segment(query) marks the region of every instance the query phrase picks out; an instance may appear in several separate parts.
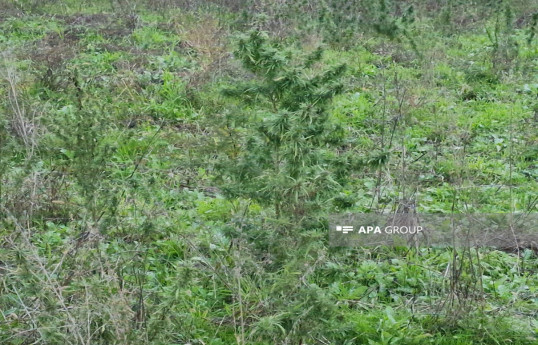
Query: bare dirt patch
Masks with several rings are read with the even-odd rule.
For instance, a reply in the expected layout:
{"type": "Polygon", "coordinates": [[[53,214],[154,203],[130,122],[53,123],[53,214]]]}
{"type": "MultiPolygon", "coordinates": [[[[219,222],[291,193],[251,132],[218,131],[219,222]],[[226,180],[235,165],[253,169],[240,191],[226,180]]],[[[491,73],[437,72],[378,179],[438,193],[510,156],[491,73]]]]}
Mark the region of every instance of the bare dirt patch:
{"type": "Polygon", "coordinates": [[[135,16],[129,16],[119,17],[106,14],[82,14],[70,16],[55,16],[55,18],[64,22],[67,28],[63,33],[52,32],[39,41],[32,48],[32,52],[28,55],[32,61],[52,69],[59,67],[66,61],[73,58],[78,52],[78,43],[88,32],[93,31],[98,33],[111,40],[118,39],[131,34],[138,24],[138,18],[135,16]]]}
{"type": "Polygon", "coordinates": [[[84,30],[74,28],[70,28],[62,34],[55,32],[47,35],[42,40],[38,41],[34,47],[30,57],[36,63],[44,65],[50,68],[54,68],[63,64],[63,62],[72,58],[76,55],[78,42],[84,33],[84,30]]]}
{"type": "Polygon", "coordinates": [[[89,30],[95,30],[106,38],[121,38],[130,35],[139,24],[137,15],[115,16],[109,14],[101,13],[99,14],[90,14],[92,15],[83,14],[65,17],[63,19],[66,25],[76,27],[83,27],[89,30]]]}

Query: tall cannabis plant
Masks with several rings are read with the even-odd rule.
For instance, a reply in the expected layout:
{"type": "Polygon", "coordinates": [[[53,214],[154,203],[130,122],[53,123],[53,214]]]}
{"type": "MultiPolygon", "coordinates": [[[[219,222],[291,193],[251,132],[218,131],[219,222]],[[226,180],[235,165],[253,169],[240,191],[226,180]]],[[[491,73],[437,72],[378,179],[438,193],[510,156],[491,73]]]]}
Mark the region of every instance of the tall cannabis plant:
{"type": "Polygon", "coordinates": [[[299,217],[314,208],[319,208],[339,186],[344,176],[342,158],[337,149],[344,141],[344,130],[330,120],[327,108],[333,97],[343,90],[341,81],[346,65],[341,65],[319,72],[323,50],[318,49],[311,53],[305,54],[270,42],[265,32],[253,31],[239,39],[236,56],[252,75],[251,80],[224,92],[227,96],[239,98],[249,114],[248,120],[239,133],[243,134],[238,150],[228,156],[229,162],[221,165],[226,184],[225,191],[232,195],[250,198],[260,203],[273,206],[277,217],[285,214],[299,217]]]}

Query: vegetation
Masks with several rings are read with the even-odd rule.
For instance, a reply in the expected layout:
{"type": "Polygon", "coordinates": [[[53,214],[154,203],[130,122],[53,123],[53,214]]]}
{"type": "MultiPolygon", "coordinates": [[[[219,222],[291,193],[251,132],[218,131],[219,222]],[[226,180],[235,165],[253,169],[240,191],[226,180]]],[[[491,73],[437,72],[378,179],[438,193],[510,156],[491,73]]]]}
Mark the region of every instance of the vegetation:
{"type": "MultiPolygon", "coordinates": [[[[336,183],[331,167],[337,167],[339,161],[331,158],[327,149],[331,146],[343,144],[337,134],[343,130],[329,123],[329,115],[326,109],[327,105],[335,95],[341,92],[343,85],[337,81],[345,71],[345,65],[338,66],[318,75],[310,76],[308,72],[321,57],[322,51],[317,49],[297,65],[291,60],[293,52],[280,52],[278,46],[267,45],[266,38],[258,31],[253,31],[249,37],[240,39],[237,56],[250,71],[261,78],[261,82],[243,85],[235,89],[225,90],[227,95],[240,97],[246,101],[266,102],[265,109],[257,119],[252,116],[244,123],[256,126],[253,134],[248,133],[234,149],[231,154],[225,158],[232,166],[233,181],[224,181],[227,190],[237,189],[235,195],[250,198],[262,204],[266,201],[275,206],[275,213],[278,218],[284,210],[290,211],[297,215],[305,213],[305,203],[312,203],[317,207],[327,196],[320,197],[318,192],[336,183]]],[[[236,140],[239,135],[233,133],[236,140]]]]}
{"type": "Polygon", "coordinates": [[[328,215],[346,212],[400,212],[411,209],[425,213],[533,213],[538,212],[538,3],[528,0],[479,1],[357,0],[333,1],[195,0],[68,0],[64,1],[0,0],[0,303],[0,343],[5,344],[487,344],[538,344],[538,247],[532,242],[517,248],[335,248],[328,245],[328,215]]]}

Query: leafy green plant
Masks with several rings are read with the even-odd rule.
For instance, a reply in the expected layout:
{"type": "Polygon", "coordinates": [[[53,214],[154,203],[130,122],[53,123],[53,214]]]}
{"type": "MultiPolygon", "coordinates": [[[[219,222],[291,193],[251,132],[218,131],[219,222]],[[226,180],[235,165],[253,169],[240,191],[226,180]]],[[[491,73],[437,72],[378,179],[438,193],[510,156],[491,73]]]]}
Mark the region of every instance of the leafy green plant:
{"type": "Polygon", "coordinates": [[[531,45],[538,30],[538,12],[537,12],[532,15],[532,20],[530,25],[528,29],[527,38],[527,44],[530,45],[531,45]]]}
{"type": "Polygon", "coordinates": [[[327,108],[332,98],[343,90],[341,80],[346,67],[339,65],[317,74],[313,67],[322,59],[322,50],[318,49],[309,54],[301,54],[269,42],[267,34],[259,31],[254,31],[239,39],[236,55],[242,62],[244,67],[256,76],[253,80],[232,89],[225,90],[225,95],[239,98],[252,104],[251,116],[237,157],[227,157],[233,159],[232,164],[220,165],[225,173],[226,191],[231,195],[251,198],[261,203],[273,205],[277,217],[284,213],[300,216],[313,206],[323,204],[339,186],[337,174],[338,160],[342,157],[336,149],[344,140],[342,128],[330,120],[327,108]]]}
{"type": "Polygon", "coordinates": [[[491,58],[493,69],[497,71],[508,69],[516,59],[519,50],[518,43],[514,37],[514,28],[513,24],[514,20],[514,14],[512,8],[509,3],[506,3],[503,9],[497,14],[493,28],[486,29],[487,34],[491,44],[491,58]]]}

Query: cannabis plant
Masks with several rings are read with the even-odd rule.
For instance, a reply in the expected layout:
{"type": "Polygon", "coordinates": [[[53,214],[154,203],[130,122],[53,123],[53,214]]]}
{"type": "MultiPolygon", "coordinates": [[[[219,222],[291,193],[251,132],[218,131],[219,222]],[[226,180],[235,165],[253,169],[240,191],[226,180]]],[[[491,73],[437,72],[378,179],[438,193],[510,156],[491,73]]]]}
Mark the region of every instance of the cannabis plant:
{"type": "Polygon", "coordinates": [[[320,72],[323,49],[319,49],[307,54],[270,42],[265,32],[253,31],[239,39],[235,55],[252,75],[251,80],[224,91],[225,95],[239,98],[249,114],[249,120],[234,134],[243,133],[238,149],[227,156],[228,162],[220,165],[226,184],[225,190],[229,195],[249,198],[261,204],[269,204],[273,206],[277,217],[286,214],[298,217],[328,201],[341,184],[345,175],[341,170],[346,166],[344,158],[337,149],[344,144],[344,130],[332,121],[327,110],[332,98],[343,90],[341,81],[346,67],[342,65],[332,67],[320,72]]]}
{"type": "Polygon", "coordinates": [[[519,49],[518,43],[515,38],[514,23],[514,14],[510,4],[505,4],[504,8],[500,11],[498,11],[493,28],[487,28],[486,32],[491,43],[491,61],[493,69],[497,72],[508,70],[517,60],[519,49]]]}

